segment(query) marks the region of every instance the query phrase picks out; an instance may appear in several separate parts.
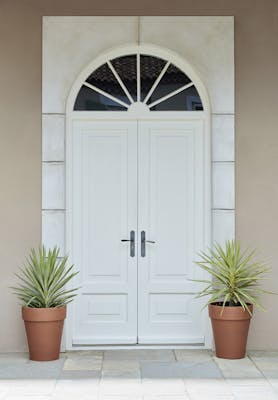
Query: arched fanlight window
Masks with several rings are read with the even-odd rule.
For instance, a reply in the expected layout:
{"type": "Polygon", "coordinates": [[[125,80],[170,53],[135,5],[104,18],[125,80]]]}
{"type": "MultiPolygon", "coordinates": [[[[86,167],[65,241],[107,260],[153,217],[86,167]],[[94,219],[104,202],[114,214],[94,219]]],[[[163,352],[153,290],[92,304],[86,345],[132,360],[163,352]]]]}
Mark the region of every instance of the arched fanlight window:
{"type": "Polygon", "coordinates": [[[203,107],[201,99],[197,90],[193,83],[188,76],[173,64],[160,58],[143,54],[131,54],[113,59],[102,65],[93,72],[85,81],[79,91],[74,106],[74,111],[126,111],[131,110],[134,104],[142,103],[151,111],[202,111],[203,107]]]}

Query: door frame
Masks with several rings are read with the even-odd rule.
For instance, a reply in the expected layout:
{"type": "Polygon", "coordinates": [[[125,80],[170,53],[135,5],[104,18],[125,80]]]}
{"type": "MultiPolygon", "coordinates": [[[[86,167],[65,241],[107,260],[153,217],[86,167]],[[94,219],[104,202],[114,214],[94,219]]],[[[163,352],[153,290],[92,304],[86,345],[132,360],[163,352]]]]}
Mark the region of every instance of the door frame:
{"type": "MultiPolygon", "coordinates": [[[[183,121],[198,120],[203,121],[204,127],[204,162],[203,166],[205,179],[204,196],[203,200],[205,205],[204,216],[204,239],[205,247],[209,247],[211,243],[212,186],[211,181],[211,109],[208,95],[206,89],[198,75],[190,65],[181,57],[177,54],[167,49],[152,45],[142,45],[134,44],[125,46],[118,47],[107,52],[98,57],[83,70],[75,81],[69,94],[66,106],[66,188],[65,245],[66,252],[69,256],[69,263],[72,263],[71,248],[72,250],[72,233],[73,229],[72,220],[72,201],[73,185],[72,181],[73,171],[73,165],[72,123],[77,120],[82,121],[114,121],[112,120],[141,121],[183,121]],[[147,112],[141,111],[119,112],[115,111],[111,112],[107,111],[73,111],[73,106],[80,87],[89,74],[108,60],[131,53],[142,53],[155,56],[169,60],[189,76],[194,83],[200,95],[203,105],[204,111],[163,111],[147,112]]],[[[150,346],[134,345],[131,347],[159,348],[212,348],[212,333],[209,318],[206,311],[202,311],[202,318],[204,319],[205,331],[205,340],[204,345],[197,346],[183,345],[154,345],[150,346]]],[[[72,304],[68,304],[68,315],[65,324],[65,344],[66,350],[79,349],[102,348],[114,348],[106,345],[100,346],[95,345],[89,346],[72,346],[73,321],[72,314],[72,304]]],[[[68,286],[74,288],[74,281],[68,286]]],[[[126,347],[131,348],[128,344],[126,347]]]]}

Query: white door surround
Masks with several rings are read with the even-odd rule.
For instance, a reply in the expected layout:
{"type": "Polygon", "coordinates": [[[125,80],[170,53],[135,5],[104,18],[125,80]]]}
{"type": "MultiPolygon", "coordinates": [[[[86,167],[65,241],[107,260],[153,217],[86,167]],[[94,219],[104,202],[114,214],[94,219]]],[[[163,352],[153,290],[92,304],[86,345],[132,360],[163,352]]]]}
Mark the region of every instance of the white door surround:
{"type": "MultiPolygon", "coordinates": [[[[69,168],[69,152],[71,137],[71,121],[76,120],[101,122],[108,117],[113,121],[136,121],[149,124],[176,121],[197,120],[196,112],[187,111],[147,112],[146,106],[141,107],[141,103],[135,102],[128,112],[99,112],[91,111],[81,112],[77,111],[71,112],[74,100],[82,83],[86,78],[86,74],[90,73],[104,62],[117,56],[127,54],[130,50],[149,49],[150,54],[170,60],[189,75],[194,82],[202,99],[204,110],[197,115],[204,120],[207,162],[206,174],[210,175],[212,165],[212,186],[209,179],[205,181],[209,204],[212,190],[212,205],[208,213],[207,238],[209,238],[212,230],[212,239],[221,242],[233,236],[234,215],[233,180],[234,157],[233,148],[233,112],[233,17],[67,17],[43,17],[43,207],[43,242],[48,248],[56,244],[60,247],[62,255],[69,250],[69,234],[70,229],[68,216],[69,206],[68,193],[70,176],[64,171],[69,168]],[[76,79],[76,72],[91,59],[95,60],[76,79]],[[113,32],[113,40],[109,42],[108,36],[103,34],[108,29],[113,32]],[[131,44],[138,40],[140,44],[123,45],[128,37],[131,44]],[[65,114],[65,94],[70,93],[65,114]],[[209,106],[208,96],[203,82],[210,93],[211,108],[209,106]],[[66,164],[64,156],[64,142],[66,146],[66,164]],[[64,226],[66,226],[66,243],[64,239],[64,226]],[[63,185],[64,174],[68,181],[63,185]],[[166,33],[171,25],[171,35],[166,33]],[[207,43],[207,34],[212,39],[207,43]],[[212,128],[212,143],[209,132],[212,128]],[[135,32],[138,26],[139,32],[133,37],[135,32]],[[212,215],[213,225],[209,221],[212,215]],[[210,145],[213,153],[210,155],[210,145]],[[71,46],[66,45],[70,40],[71,46]],[[75,84],[71,87],[73,80],[75,84]]],[[[72,348],[71,335],[71,305],[66,328],[68,350],[72,348]]],[[[205,347],[211,347],[210,332],[207,333],[205,347]]]]}
{"type": "MultiPolygon", "coordinates": [[[[82,262],[81,281],[76,280],[77,285],[84,285],[75,304],[70,306],[67,327],[67,347],[113,344],[176,344],[210,346],[211,337],[207,317],[201,312],[202,302],[193,299],[198,287],[187,279],[200,276],[194,263],[195,253],[210,245],[211,216],[210,151],[210,107],[206,91],[193,69],[179,56],[155,46],[125,46],[109,52],[95,60],[80,74],[70,93],[67,106],[67,181],[66,248],[73,263],[82,262]],[[167,60],[180,69],[191,79],[201,97],[203,111],[150,111],[137,97],[126,112],[118,111],[73,111],[73,106],[82,84],[91,73],[109,60],[134,53],[153,56],[167,60]],[[114,147],[116,136],[123,151],[128,151],[126,167],[121,159],[114,161],[115,169],[118,161],[123,169],[128,168],[128,175],[120,180],[130,180],[130,184],[119,197],[127,200],[126,209],[128,214],[122,212],[128,219],[117,224],[128,228],[120,233],[122,237],[128,236],[130,231],[135,230],[136,257],[127,257],[127,249],[120,257],[122,265],[121,272],[91,272],[91,279],[87,272],[94,239],[102,237],[102,244],[97,246],[104,252],[106,228],[117,214],[119,207],[108,213],[108,220],[97,223],[97,216],[92,219],[99,232],[91,233],[87,214],[90,185],[88,175],[95,176],[94,171],[102,171],[106,168],[101,161],[91,164],[90,143],[95,143],[96,149],[107,147],[102,156],[107,158],[110,150],[112,159],[119,147],[114,147]],[[155,218],[157,203],[148,203],[152,197],[168,198],[164,182],[164,192],[151,193],[158,184],[148,180],[159,173],[148,155],[155,150],[154,157],[165,158],[173,146],[172,157],[184,147],[182,158],[172,172],[178,178],[172,189],[179,192],[180,182],[185,179],[188,187],[188,194],[179,193],[180,201],[187,203],[184,216],[176,214],[177,228],[175,233],[170,222],[164,224],[164,232],[156,233],[162,243],[155,251],[146,246],[147,257],[140,257],[140,235],[144,232],[148,237],[154,230],[152,219],[163,220],[162,215],[171,211],[162,208],[162,214],[155,218]],[[138,174],[139,189],[139,216],[133,215],[137,196],[132,189],[136,184],[138,174]],[[185,253],[179,251],[184,241],[191,243],[185,253]],[[155,264],[157,258],[168,260],[165,265],[155,264]],[[183,218],[185,225],[192,221],[189,227],[183,228],[178,221],[183,218]],[[111,145],[105,146],[113,135],[114,129],[116,134],[111,145]],[[92,243],[85,251],[83,243],[92,243]],[[172,249],[172,255],[167,254],[167,248],[172,249]],[[171,257],[174,265],[168,265],[171,257]],[[179,263],[179,255],[184,261],[179,263]],[[84,192],[85,201],[80,195],[84,192]],[[168,225],[171,232],[167,232],[168,225]]],[[[115,248],[117,258],[117,244],[120,240],[116,225],[109,234],[117,238],[111,246],[115,248]]],[[[111,193],[106,191],[104,198],[95,200],[99,207],[111,193]]],[[[159,179],[166,174],[170,166],[166,161],[165,169],[159,179]]],[[[164,72],[152,85],[158,86],[164,72]]],[[[91,177],[92,185],[98,187],[95,178],[91,177]]],[[[137,55],[137,73],[140,77],[140,69],[137,55]]],[[[106,265],[112,265],[112,259],[107,259],[106,265]]],[[[90,89],[96,87],[89,84],[90,89]]]]}

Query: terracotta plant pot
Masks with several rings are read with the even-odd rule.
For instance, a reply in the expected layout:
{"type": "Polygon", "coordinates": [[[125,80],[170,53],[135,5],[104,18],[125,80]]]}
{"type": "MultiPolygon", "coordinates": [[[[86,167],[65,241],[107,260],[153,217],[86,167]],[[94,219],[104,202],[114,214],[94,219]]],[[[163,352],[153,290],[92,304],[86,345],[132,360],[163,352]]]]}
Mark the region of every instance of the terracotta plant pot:
{"type": "Polygon", "coordinates": [[[28,343],[30,359],[36,361],[48,361],[55,360],[59,358],[62,333],[64,321],[66,314],[66,306],[53,308],[34,308],[22,307],[22,317],[24,321],[28,343]]]}
{"type": "MultiPolygon", "coordinates": [[[[215,343],[216,356],[220,358],[231,359],[237,359],[244,358],[246,353],[246,347],[251,315],[247,311],[242,309],[242,307],[233,306],[229,307],[225,307],[223,313],[221,314],[223,306],[215,304],[209,304],[209,315],[211,319],[215,343]]],[[[249,308],[252,314],[253,308],[252,304],[249,308]]]]}

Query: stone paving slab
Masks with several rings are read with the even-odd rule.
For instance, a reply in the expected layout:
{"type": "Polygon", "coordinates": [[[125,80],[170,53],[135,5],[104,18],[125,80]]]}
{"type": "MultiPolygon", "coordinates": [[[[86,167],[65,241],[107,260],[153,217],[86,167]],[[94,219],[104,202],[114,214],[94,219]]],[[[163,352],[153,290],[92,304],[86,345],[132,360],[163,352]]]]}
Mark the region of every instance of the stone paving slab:
{"type": "Polygon", "coordinates": [[[77,351],[75,352],[68,352],[66,358],[64,366],[64,370],[74,371],[75,370],[100,370],[102,366],[103,355],[103,351],[77,351]]]}
{"type": "Polygon", "coordinates": [[[271,352],[257,351],[253,351],[249,353],[249,356],[252,361],[267,379],[278,379],[278,352],[271,352]]]}
{"type": "MultiPolygon", "coordinates": [[[[12,380],[0,380],[0,388],[5,387],[6,392],[6,396],[16,395],[25,396],[50,396],[54,391],[55,387],[58,381],[54,379],[35,379],[37,380],[31,379],[14,379],[12,380]]],[[[5,395],[4,398],[6,400],[5,395]]]]}
{"type": "Polygon", "coordinates": [[[138,378],[132,379],[125,379],[127,380],[121,379],[121,380],[113,378],[105,378],[101,380],[99,387],[99,392],[100,396],[111,395],[109,396],[116,395],[123,395],[130,396],[135,395],[139,396],[142,395],[142,390],[141,379],[136,379],[138,378]]]}
{"type": "MultiPolygon", "coordinates": [[[[21,395],[9,395],[4,399],[7,400],[26,400],[30,399],[29,395],[25,396],[21,395]]],[[[52,400],[52,396],[32,396],[31,399],[34,400],[52,400]]]]}
{"type": "Polygon", "coordinates": [[[199,362],[200,363],[184,362],[179,362],[171,363],[173,362],[155,363],[141,363],[141,372],[143,378],[157,378],[168,379],[183,378],[181,379],[190,378],[204,379],[211,378],[222,378],[221,372],[212,359],[211,361],[199,362]]]}
{"type": "Polygon", "coordinates": [[[171,361],[175,361],[175,356],[173,350],[152,350],[154,349],[146,350],[140,350],[135,349],[131,350],[108,350],[104,352],[104,360],[131,360],[136,361],[134,360],[141,361],[164,361],[166,362],[171,361]]]}
{"type": "Polygon", "coordinates": [[[254,379],[259,378],[257,379],[262,379],[263,377],[262,373],[258,369],[254,363],[247,357],[242,359],[235,360],[231,360],[223,359],[216,357],[213,358],[221,370],[225,378],[233,378],[238,379],[243,378],[254,379]]]}
{"type": "MultiPolygon", "coordinates": [[[[143,397],[135,395],[128,396],[124,395],[103,395],[105,396],[100,395],[98,398],[98,400],[145,400],[147,399],[143,399],[143,397]]],[[[167,400],[166,398],[165,400],[167,400]]]]}
{"type": "Polygon", "coordinates": [[[186,393],[185,387],[184,383],[182,379],[173,378],[168,380],[162,379],[151,379],[145,378],[143,379],[142,380],[142,386],[143,394],[146,396],[154,395],[158,396],[158,395],[162,396],[166,395],[170,396],[171,395],[185,395],[186,393]]]}
{"type": "Polygon", "coordinates": [[[61,373],[60,377],[59,375],[59,380],[73,380],[77,379],[79,380],[84,379],[89,380],[93,380],[95,381],[100,379],[101,375],[101,371],[90,370],[84,371],[86,370],[73,370],[75,371],[69,370],[63,370],[61,373]]]}
{"type": "Polygon", "coordinates": [[[247,358],[240,360],[225,360],[214,357],[212,351],[200,350],[149,350],[130,350],[82,351],[63,353],[60,360],[49,362],[34,362],[29,360],[27,354],[16,353],[0,354],[0,400],[132,400],[261,400],[278,400],[278,352],[264,352],[260,351],[250,352],[247,358]]]}
{"type": "Polygon", "coordinates": [[[12,361],[2,363],[0,359],[0,379],[54,379],[58,379],[62,371],[64,359],[59,359],[61,360],[46,362],[36,362],[28,360],[23,361],[18,363],[12,363],[12,361]]]}
{"type": "Polygon", "coordinates": [[[278,399],[278,395],[276,391],[271,387],[263,386],[256,386],[254,389],[254,386],[236,386],[233,388],[233,392],[237,400],[276,400],[278,399]]]}
{"type": "Polygon", "coordinates": [[[171,396],[173,395],[168,396],[168,395],[161,397],[163,396],[144,396],[144,400],[176,400],[190,400],[190,399],[186,393],[185,395],[171,396]]]}
{"type": "Polygon", "coordinates": [[[111,373],[116,372],[120,373],[131,372],[136,372],[140,370],[140,362],[136,360],[103,360],[102,369],[103,372],[108,373],[111,371],[111,373]]]}
{"type": "Polygon", "coordinates": [[[92,396],[98,396],[99,380],[91,379],[71,379],[67,380],[58,380],[54,392],[53,390],[53,395],[57,397],[58,399],[62,396],[68,396],[66,397],[72,396],[76,399],[81,400],[83,396],[88,396],[89,393],[92,396]]]}
{"type": "Polygon", "coordinates": [[[207,397],[211,397],[211,398],[219,396],[232,396],[233,394],[232,389],[225,379],[198,379],[186,379],[184,380],[187,393],[192,397],[195,398],[198,396],[207,397]]]}
{"type": "Polygon", "coordinates": [[[177,361],[185,361],[194,363],[211,360],[213,355],[213,352],[209,350],[200,350],[196,349],[190,350],[182,349],[178,349],[174,351],[177,361]]]}
{"type": "MultiPolygon", "coordinates": [[[[62,393],[60,392],[57,394],[53,394],[51,398],[51,400],[100,400],[99,396],[96,394],[88,394],[80,393],[79,395],[75,394],[71,394],[67,392],[66,393],[62,393]]],[[[33,400],[33,398],[28,399],[31,400],[33,400]]]]}
{"type": "Polygon", "coordinates": [[[232,395],[216,395],[201,393],[197,393],[199,394],[191,394],[189,398],[191,399],[189,400],[236,400],[236,398],[232,395]]]}

